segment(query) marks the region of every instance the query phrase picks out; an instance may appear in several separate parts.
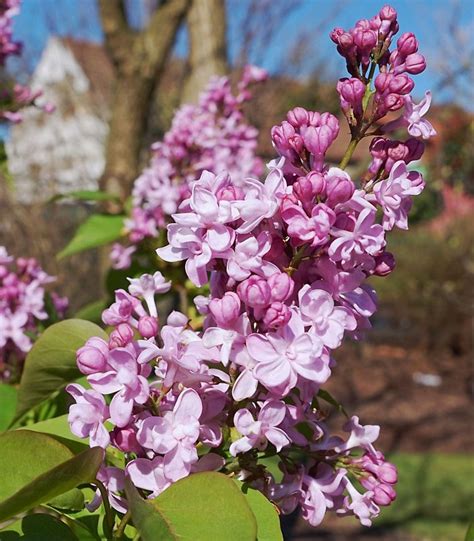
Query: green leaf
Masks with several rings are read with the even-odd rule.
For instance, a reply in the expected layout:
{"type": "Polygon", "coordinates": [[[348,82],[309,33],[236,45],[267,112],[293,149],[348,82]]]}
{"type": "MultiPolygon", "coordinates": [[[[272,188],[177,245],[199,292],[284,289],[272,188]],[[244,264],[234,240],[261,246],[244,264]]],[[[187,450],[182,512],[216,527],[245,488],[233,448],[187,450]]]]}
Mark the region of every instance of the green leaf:
{"type": "Polygon", "coordinates": [[[78,537],[74,534],[66,524],[57,518],[46,514],[38,513],[26,516],[12,525],[9,526],[7,530],[0,531],[0,541],[54,541],[58,540],[65,541],[78,541],[78,537]]]}
{"type": "Polygon", "coordinates": [[[342,413],[347,417],[348,417],[348,415],[345,409],[340,402],[331,395],[328,391],[321,389],[320,389],[317,395],[318,397],[327,402],[335,407],[342,413]]]}
{"type": "Polygon", "coordinates": [[[107,300],[98,300],[88,304],[80,309],[75,315],[75,318],[80,319],[87,320],[97,324],[101,324],[101,316],[102,312],[107,306],[107,300]]]}
{"type": "Polygon", "coordinates": [[[81,190],[79,191],[74,191],[62,194],[57,194],[48,200],[48,203],[57,202],[55,201],[66,199],[73,199],[83,201],[119,201],[118,197],[112,194],[98,190],[95,191],[91,190],[81,190]]]}
{"type": "Polygon", "coordinates": [[[46,420],[24,427],[28,430],[49,435],[70,449],[75,454],[79,453],[85,450],[89,447],[87,440],[79,438],[72,433],[68,421],[68,414],[46,420]]]}
{"type": "Polygon", "coordinates": [[[0,485],[0,502],[10,497],[21,488],[42,474],[74,456],[72,451],[62,444],[44,434],[39,434],[25,430],[6,432],[0,435],[0,477],[2,481],[0,485]]]}
{"type": "Polygon", "coordinates": [[[97,247],[108,244],[118,239],[123,235],[124,221],[124,215],[93,214],[85,222],[80,225],[74,236],[67,246],[57,255],[58,260],[80,252],[97,247]]]}
{"type": "Polygon", "coordinates": [[[156,498],[149,501],[143,500],[129,481],[126,486],[126,492],[130,506],[134,525],[139,532],[143,541],[175,541],[207,541],[221,539],[228,541],[255,541],[257,537],[257,526],[255,517],[244,496],[235,482],[223,474],[211,472],[193,474],[175,483],[156,498]]]}
{"type": "Polygon", "coordinates": [[[90,322],[77,319],[71,319],[62,321],[47,328],[34,345],[27,356],[18,393],[18,401],[14,421],[18,421],[22,416],[32,408],[40,404],[67,384],[81,376],[76,364],[76,350],[83,345],[89,337],[98,336],[107,339],[106,333],[98,326],[90,322]]]}
{"type": "Polygon", "coordinates": [[[83,492],[79,488],[74,488],[58,496],[48,502],[48,504],[56,509],[66,512],[77,512],[85,508],[85,500],[83,492]]]}
{"type": "Polygon", "coordinates": [[[466,541],[474,541],[474,522],[471,522],[466,533],[465,540],[466,541]]]}
{"type": "Polygon", "coordinates": [[[104,450],[98,447],[89,449],[75,456],[67,447],[47,435],[26,430],[19,430],[3,433],[0,437],[0,473],[2,480],[0,487],[0,522],[43,503],[48,502],[80,485],[94,480],[98,469],[103,462],[104,450]]]}
{"type": "Polygon", "coordinates": [[[10,424],[14,417],[17,401],[17,389],[14,387],[6,384],[0,383],[0,432],[6,430],[10,424]]]}
{"type": "Polygon", "coordinates": [[[251,488],[247,484],[238,483],[256,519],[257,525],[257,541],[284,541],[281,531],[279,516],[273,504],[259,491],[251,488]]]}

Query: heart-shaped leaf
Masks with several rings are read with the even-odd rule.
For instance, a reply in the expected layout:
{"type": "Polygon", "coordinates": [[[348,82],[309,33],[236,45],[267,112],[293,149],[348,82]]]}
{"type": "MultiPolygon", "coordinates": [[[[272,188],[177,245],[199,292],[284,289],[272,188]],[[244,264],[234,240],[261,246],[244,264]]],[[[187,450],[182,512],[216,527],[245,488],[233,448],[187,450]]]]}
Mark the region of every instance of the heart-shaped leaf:
{"type": "Polygon", "coordinates": [[[40,404],[67,384],[82,376],[76,364],[76,350],[83,345],[87,339],[93,336],[97,336],[107,339],[106,333],[98,326],[88,321],[76,319],[71,319],[59,322],[47,328],[34,345],[27,356],[18,394],[18,401],[14,421],[18,421],[22,416],[32,408],[40,404]]]}
{"type": "Polygon", "coordinates": [[[48,502],[82,484],[93,481],[104,457],[104,450],[98,447],[92,448],[74,456],[68,448],[47,435],[26,430],[18,430],[0,434],[0,476],[2,480],[0,487],[0,522],[43,503],[48,502]]]}
{"type": "Polygon", "coordinates": [[[124,223],[124,215],[93,214],[83,223],[79,227],[74,236],[67,246],[57,255],[58,260],[80,252],[107,244],[118,239],[123,235],[124,223]]]}
{"type": "Polygon", "coordinates": [[[156,498],[149,501],[143,500],[131,483],[127,480],[126,491],[134,524],[144,541],[154,541],[158,539],[165,541],[205,541],[221,539],[228,541],[257,541],[257,526],[255,517],[246,500],[236,483],[223,474],[212,472],[194,474],[175,483],[156,498]]]}
{"type": "Polygon", "coordinates": [[[255,516],[257,523],[257,537],[258,541],[283,541],[283,537],[281,531],[279,516],[273,504],[259,491],[239,482],[238,485],[244,494],[248,504],[255,516]]]}

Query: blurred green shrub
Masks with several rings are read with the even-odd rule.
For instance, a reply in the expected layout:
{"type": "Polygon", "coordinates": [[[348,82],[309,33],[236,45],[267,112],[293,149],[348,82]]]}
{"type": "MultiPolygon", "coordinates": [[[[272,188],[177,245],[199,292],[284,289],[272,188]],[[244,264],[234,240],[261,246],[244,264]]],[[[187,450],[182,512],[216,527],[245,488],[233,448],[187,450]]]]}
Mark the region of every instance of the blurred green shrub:
{"type": "Polygon", "coordinates": [[[474,222],[471,215],[464,218],[454,220],[440,232],[434,232],[426,225],[420,226],[408,235],[401,232],[392,236],[389,249],[396,254],[397,266],[388,280],[377,280],[376,288],[379,294],[380,314],[375,324],[380,334],[390,336],[399,342],[412,342],[425,347],[429,350],[447,349],[456,354],[463,354],[471,350],[474,291],[472,285],[474,276],[474,222]]]}

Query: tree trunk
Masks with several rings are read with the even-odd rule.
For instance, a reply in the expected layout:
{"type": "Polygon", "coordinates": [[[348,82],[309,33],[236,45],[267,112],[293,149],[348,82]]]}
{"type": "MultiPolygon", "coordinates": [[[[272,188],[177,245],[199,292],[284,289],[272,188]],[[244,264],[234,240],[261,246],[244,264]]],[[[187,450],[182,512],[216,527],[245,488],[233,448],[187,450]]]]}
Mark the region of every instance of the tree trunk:
{"type": "Polygon", "coordinates": [[[227,60],[225,0],[193,0],[187,16],[187,22],[190,48],[188,62],[189,74],[185,82],[182,99],[183,102],[195,102],[211,76],[216,75],[224,75],[228,72],[227,60]]]}
{"type": "Polygon", "coordinates": [[[139,172],[139,158],[143,135],[146,130],[149,111],[154,89],[166,65],[176,34],[189,6],[190,0],[171,0],[163,2],[153,14],[146,28],[138,33],[131,31],[126,22],[122,0],[100,0],[100,8],[105,38],[106,47],[116,67],[117,77],[112,106],[112,113],[106,151],[106,162],[105,169],[99,184],[101,189],[119,196],[123,202],[130,193],[132,184],[139,172]]]}

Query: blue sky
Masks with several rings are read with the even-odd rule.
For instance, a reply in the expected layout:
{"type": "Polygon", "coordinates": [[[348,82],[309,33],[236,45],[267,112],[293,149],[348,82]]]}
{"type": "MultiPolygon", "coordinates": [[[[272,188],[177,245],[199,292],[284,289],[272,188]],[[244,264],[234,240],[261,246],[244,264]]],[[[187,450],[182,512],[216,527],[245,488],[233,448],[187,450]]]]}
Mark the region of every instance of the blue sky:
{"type": "MultiPolygon", "coordinates": [[[[377,0],[300,0],[298,6],[275,33],[263,56],[250,59],[271,71],[279,70],[284,60],[286,48],[299,32],[306,32],[315,43],[319,55],[331,63],[328,71],[336,76],[344,76],[344,63],[334,51],[334,47],[327,34],[335,26],[349,28],[357,19],[370,17],[378,11],[385,2],[377,0]],[[312,36],[310,31],[323,19],[328,19],[327,26],[322,33],[312,36]],[[341,9],[335,10],[341,4],[341,9]]],[[[14,70],[31,71],[38,60],[49,36],[53,34],[65,35],[101,43],[102,37],[96,0],[23,0],[22,9],[14,24],[15,37],[25,42],[24,60],[11,64],[14,70]]],[[[391,4],[398,10],[401,31],[413,31],[419,39],[420,49],[434,64],[443,52],[440,44],[439,33],[451,4],[449,0],[392,0],[391,4]]],[[[228,21],[229,49],[231,58],[240,47],[242,33],[240,23],[250,0],[228,0],[229,16],[228,21]]],[[[461,24],[467,31],[474,30],[474,0],[459,0],[461,7],[461,24]]],[[[424,73],[415,77],[417,94],[422,95],[425,89],[436,86],[437,72],[429,67],[424,73]]],[[[137,24],[141,18],[144,2],[155,0],[127,0],[133,23],[137,24]]],[[[177,54],[184,55],[186,50],[186,35],[182,31],[176,48],[177,54]]],[[[450,99],[446,94],[438,99],[450,99]]],[[[276,2],[286,2],[290,0],[272,0],[276,2]]]]}

